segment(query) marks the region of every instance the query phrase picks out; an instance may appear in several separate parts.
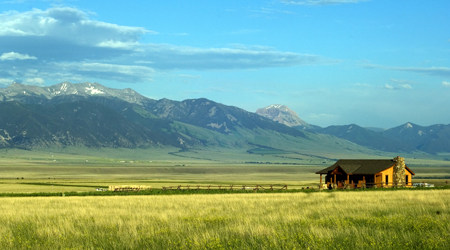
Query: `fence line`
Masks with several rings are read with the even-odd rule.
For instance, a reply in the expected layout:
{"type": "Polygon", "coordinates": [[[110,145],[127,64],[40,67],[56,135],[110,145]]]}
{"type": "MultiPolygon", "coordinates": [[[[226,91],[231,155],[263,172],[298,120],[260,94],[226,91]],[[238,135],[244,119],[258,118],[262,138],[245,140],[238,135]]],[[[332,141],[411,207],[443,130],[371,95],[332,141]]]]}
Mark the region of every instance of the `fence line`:
{"type": "MultiPolygon", "coordinates": [[[[190,185],[164,186],[160,189],[164,191],[167,190],[251,190],[255,191],[262,190],[287,190],[289,186],[285,185],[255,185],[190,185]]],[[[379,183],[375,183],[363,182],[364,183],[342,184],[340,185],[332,183],[322,183],[322,188],[319,184],[319,189],[325,189],[329,188],[329,184],[331,184],[331,188],[335,189],[358,188],[372,188],[376,187],[381,188],[390,188],[395,187],[394,183],[390,182],[386,185],[386,182],[379,183]]],[[[140,186],[136,185],[134,186],[127,186],[124,185],[120,186],[109,186],[109,191],[114,191],[118,192],[122,191],[131,191],[152,190],[152,188],[148,186],[140,186]]],[[[449,185],[448,181],[444,182],[431,182],[433,183],[417,182],[399,183],[401,187],[433,187],[427,184],[440,184],[449,185]]],[[[315,189],[316,188],[310,187],[306,187],[306,189],[315,189]]],[[[302,189],[305,189],[303,186],[302,189]]]]}
{"type": "MultiPolygon", "coordinates": [[[[287,190],[287,185],[228,185],[179,185],[177,186],[172,186],[164,187],[166,186],[161,187],[161,190],[219,190],[252,190],[256,191],[261,190],[287,190]]],[[[120,192],[136,191],[147,190],[152,190],[152,188],[148,186],[128,185],[123,185],[119,186],[109,186],[109,191],[120,192]]],[[[105,191],[107,190],[101,189],[100,191],[105,191]]]]}
{"type": "Polygon", "coordinates": [[[122,191],[136,191],[145,190],[149,190],[153,189],[149,186],[137,185],[120,185],[116,186],[112,185],[113,186],[109,186],[108,190],[111,191],[119,192],[122,191]]]}
{"type": "Polygon", "coordinates": [[[162,190],[210,190],[214,189],[223,190],[283,190],[283,189],[287,190],[287,185],[268,185],[264,186],[260,185],[192,185],[194,186],[188,185],[180,185],[176,186],[162,187],[162,190]]]}

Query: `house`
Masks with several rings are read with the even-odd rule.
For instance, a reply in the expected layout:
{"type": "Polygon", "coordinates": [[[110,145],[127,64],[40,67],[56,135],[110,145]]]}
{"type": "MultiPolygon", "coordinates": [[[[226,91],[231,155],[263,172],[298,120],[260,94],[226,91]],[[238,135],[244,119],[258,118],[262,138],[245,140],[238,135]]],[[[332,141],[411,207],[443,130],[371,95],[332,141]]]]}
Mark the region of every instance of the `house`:
{"type": "Polygon", "coordinates": [[[393,159],[374,160],[360,159],[346,159],[339,160],[331,166],[317,172],[315,173],[320,175],[320,187],[322,188],[325,183],[327,188],[348,188],[377,187],[412,187],[412,175],[416,175],[413,171],[405,165],[404,158],[398,156],[393,159]],[[325,175],[325,179],[323,183],[322,175],[325,175]]]}

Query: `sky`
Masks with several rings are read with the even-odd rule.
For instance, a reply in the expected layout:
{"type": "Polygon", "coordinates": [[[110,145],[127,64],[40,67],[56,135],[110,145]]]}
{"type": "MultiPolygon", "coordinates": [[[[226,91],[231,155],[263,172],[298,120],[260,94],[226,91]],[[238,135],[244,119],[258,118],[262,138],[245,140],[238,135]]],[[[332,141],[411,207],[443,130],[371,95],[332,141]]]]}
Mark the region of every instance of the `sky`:
{"type": "Polygon", "coordinates": [[[42,86],[48,86],[67,81],[74,83],[97,82],[107,87],[120,89],[131,88],[143,95],[156,100],[166,98],[179,101],[187,99],[205,98],[252,112],[272,104],[283,104],[295,111],[306,122],[321,126],[356,124],[365,127],[391,128],[409,122],[424,126],[450,123],[450,0],[421,1],[417,0],[247,0],[135,0],[131,1],[39,0],[0,0],[0,87],[6,87],[14,82],[42,86]]]}

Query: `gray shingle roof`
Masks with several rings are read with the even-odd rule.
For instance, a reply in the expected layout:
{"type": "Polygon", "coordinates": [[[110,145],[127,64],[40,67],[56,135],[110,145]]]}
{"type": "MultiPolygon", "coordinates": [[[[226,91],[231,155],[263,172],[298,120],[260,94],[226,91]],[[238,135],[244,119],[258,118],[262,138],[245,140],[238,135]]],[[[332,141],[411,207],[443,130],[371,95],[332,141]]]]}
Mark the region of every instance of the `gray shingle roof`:
{"type": "MultiPolygon", "coordinates": [[[[343,159],[338,161],[331,166],[316,172],[316,174],[326,174],[331,171],[333,171],[336,167],[340,167],[346,174],[375,174],[391,167],[397,163],[392,159],[374,160],[367,160],[343,159]]],[[[406,169],[414,175],[414,174],[407,166],[406,169]]]]}

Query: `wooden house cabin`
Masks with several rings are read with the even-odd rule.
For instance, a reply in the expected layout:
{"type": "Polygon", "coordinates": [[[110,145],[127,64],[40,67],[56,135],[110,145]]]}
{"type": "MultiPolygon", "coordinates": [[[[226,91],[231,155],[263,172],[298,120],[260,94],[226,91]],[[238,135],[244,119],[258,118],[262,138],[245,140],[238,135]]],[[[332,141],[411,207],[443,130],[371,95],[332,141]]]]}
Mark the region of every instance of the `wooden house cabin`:
{"type": "Polygon", "coordinates": [[[375,160],[359,160],[355,159],[351,160],[339,160],[331,166],[317,172],[316,174],[320,174],[320,187],[323,188],[325,183],[327,188],[359,188],[366,187],[370,188],[383,187],[412,187],[412,175],[416,175],[413,171],[405,165],[404,158],[398,156],[393,159],[375,160]],[[323,183],[322,175],[325,175],[325,179],[323,183]]]}

